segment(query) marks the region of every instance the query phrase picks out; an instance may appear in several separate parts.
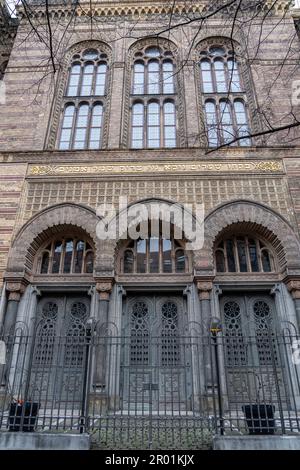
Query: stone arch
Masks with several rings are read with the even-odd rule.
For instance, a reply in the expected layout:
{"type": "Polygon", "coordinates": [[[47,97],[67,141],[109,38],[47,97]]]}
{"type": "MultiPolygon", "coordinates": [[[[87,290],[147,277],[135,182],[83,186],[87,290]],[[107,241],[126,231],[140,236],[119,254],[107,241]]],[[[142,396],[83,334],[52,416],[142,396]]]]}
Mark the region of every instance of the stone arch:
{"type": "Polygon", "coordinates": [[[230,227],[242,225],[245,228],[264,237],[272,246],[277,256],[279,267],[281,273],[295,271],[300,274],[300,242],[295,233],[291,225],[279,214],[272,209],[260,203],[246,200],[239,200],[226,203],[216,208],[206,216],[204,224],[204,247],[197,253],[196,267],[197,271],[204,271],[213,273],[214,269],[214,262],[213,255],[214,245],[217,238],[230,227]]]}
{"type": "MultiPolygon", "coordinates": [[[[151,204],[156,203],[162,204],[168,206],[176,206],[177,209],[181,211],[183,210],[187,211],[194,222],[197,222],[194,214],[188,208],[184,208],[182,204],[163,198],[155,198],[151,197],[138,200],[134,201],[129,204],[125,208],[118,212],[115,216],[110,219],[107,225],[107,229],[110,230],[110,227],[113,231],[116,223],[118,229],[118,224],[126,210],[133,208],[139,204],[144,204],[148,209],[151,204]]],[[[106,245],[106,254],[114,258],[114,267],[115,265],[119,250],[123,243],[126,239],[121,236],[125,234],[125,232],[118,235],[114,241],[103,242],[107,244],[106,245]]],[[[193,261],[192,250],[188,254],[191,266],[193,261]]],[[[183,238],[188,241],[187,237],[183,238]]],[[[201,225],[202,221],[198,221],[201,225]]],[[[127,226],[126,231],[127,233],[127,226]]]]}
{"type": "Polygon", "coordinates": [[[73,227],[85,234],[92,240],[95,250],[95,270],[99,266],[101,256],[99,244],[96,234],[96,228],[99,220],[92,209],[82,205],[71,203],[62,203],[47,208],[35,215],[20,229],[13,242],[10,251],[8,265],[5,275],[8,277],[12,275],[16,276],[25,277],[31,276],[34,259],[37,251],[44,242],[53,235],[67,230],[73,227]]]}

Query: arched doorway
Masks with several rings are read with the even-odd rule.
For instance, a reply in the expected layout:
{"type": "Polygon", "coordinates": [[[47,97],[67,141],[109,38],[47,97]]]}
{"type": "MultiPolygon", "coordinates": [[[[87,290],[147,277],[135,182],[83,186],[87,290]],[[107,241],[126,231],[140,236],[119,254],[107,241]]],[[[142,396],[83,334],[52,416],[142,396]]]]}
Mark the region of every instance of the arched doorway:
{"type": "MultiPolygon", "coordinates": [[[[216,275],[215,279],[219,286],[219,306],[222,325],[224,371],[229,407],[239,411],[244,404],[269,404],[282,411],[290,405],[292,383],[291,376],[291,362],[289,356],[291,338],[284,336],[283,331],[288,320],[284,315],[282,302],[276,302],[274,285],[280,286],[280,265],[277,254],[268,231],[259,226],[251,227],[244,223],[236,223],[223,230],[215,241],[214,252],[216,275]]],[[[291,328],[295,327],[290,323],[291,328]]]]}
{"type": "Polygon", "coordinates": [[[120,365],[120,392],[121,408],[133,412],[148,413],[154,410],[161,412],[188,408],[187,402],[191,392],[191,350],[187,347],[185,335],[188,322],[186,299],[183,294],[183,279],[188,279],[191,271],[191,260],[185,249],[185,241],[175,239],[172,227],[169,237],[163,236],[161,221],[158,235],[142,239],[127,240],[119,247],[117,261],[118,276],[126,290],[126,295],[123,301],[121,325],[122,347],[120,365]]]}
{"type": "Polygon", "coordinates": [[[40,403],[44,408],[67,406],[79,407],[82,400],[86,362],[86,323],[90,316],[90,309],[91,301],[84,284],[90,280],[93,273],[94,253],[93,242],[83,231],[70,227],[51,237],[38,248],[33,263],[33,282],[39,286],[39,295],[34,313],[30,311],[31,317],[32,338],[31,353],[28,359],[29,372],[25,394],[31,400],[40,403]]]}

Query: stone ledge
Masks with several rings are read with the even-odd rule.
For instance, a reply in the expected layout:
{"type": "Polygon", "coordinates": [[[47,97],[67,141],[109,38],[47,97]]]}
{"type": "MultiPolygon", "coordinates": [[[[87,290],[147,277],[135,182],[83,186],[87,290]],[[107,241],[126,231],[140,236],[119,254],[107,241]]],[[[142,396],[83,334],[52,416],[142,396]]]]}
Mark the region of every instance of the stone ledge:
{"type": "Polygon", "coordinates": [[[32,432],[34,433],[12,432],[0,432],[0,450],[90,450],[90,438],[89,434],[80,434],[52,433],[32,432]]]}
{"type": "Polygon", "coordinates": [[[261,436],[250,435],[248,436],[215,436],[213,439],[213,449],[216,450],[300,450],[300,436],[280,436],[267,435],[261,436]]]}

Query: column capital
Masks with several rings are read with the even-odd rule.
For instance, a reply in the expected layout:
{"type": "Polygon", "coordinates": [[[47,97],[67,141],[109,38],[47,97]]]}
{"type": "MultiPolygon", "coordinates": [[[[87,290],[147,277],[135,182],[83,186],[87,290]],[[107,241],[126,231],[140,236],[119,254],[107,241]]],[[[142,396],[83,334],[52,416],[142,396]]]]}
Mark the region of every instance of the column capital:
{"type": "Polygon", "coordinates": [[[113,285],[113,279],[98,279],[96,285],[96,289],[99,294],[100,301],[101,300],[109,300],[113,285]]]}
{"type": "Polygon", "coordinates": [[[200,300],[210,300],[210,296],[213,286],[213,285],[212,281],[208,280],[197,280],[196,284],[197,286],[198,291],[200,300]]]}
{"type": "Polygon", "coordinates": [[[286,285],[294,300],[295,299],[300,299],[300,279],[291,279],[286,282],[286,285]]]}
{"type": "Polygon", "coordinates": [[[6,284],[6,290],[7,290],[9,294],[8,296],[8,300],[20,301],[20,299],[22,295],[25,291],[27,285],[28,284],[23,282],[25,281],[8,281],[6,284]]]}

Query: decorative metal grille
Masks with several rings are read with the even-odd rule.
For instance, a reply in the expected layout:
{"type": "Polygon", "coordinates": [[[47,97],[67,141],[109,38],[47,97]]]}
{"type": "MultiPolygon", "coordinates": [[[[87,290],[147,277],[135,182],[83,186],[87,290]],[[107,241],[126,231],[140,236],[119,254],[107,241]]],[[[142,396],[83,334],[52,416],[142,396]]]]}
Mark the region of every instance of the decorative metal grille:
{"type": "Polygon", "coordinates": [[[161,361],[163,366],[174,366],[180,362],[180,349],[178,331],[178,312],[177,305],[171,301],[166,301],[162,306],[161,312],[162,316],[162,332],[161,330],[162,340],[161,361]]]}
{"type": "Polygon", "coordinates": [[[83,362],[84,354],[85,332],[85,322],[87,318],[88,314],[86,305],[82,302],[74,302],[71,307],[70,312],[69,326],[67,331],[66,346],[65,359],[64,363],[68,366],[81,366],[83,362]]]}
{"type": "Polygon", "coordinates": [[[226,343],[226,358],[228,366],[239,366],[247,363],[247,358],[246,347],[242,330],[241,316],[240,307],[237,302],[233,301],[229,301],[224,304],[224,313],[226,336],[225,335],[226,343]]]}
{"type": "Polygon", "coordinates": [[[255,325],[256,341],[259,361],[261,365],[267,365],[278,362],[278,356],[277,356],[275,336],[270,306],[266,302],[262,300],[257,300],[253,305],[253,312],[255,321],[255,325]]]}
{"type": "Polygon", "coordinates": [[[133,306],[131,316],[131,332],[130,355],[130,363],[133,365],[144,364],[148,364],[149,360],[149,314],[148,307],[146,303],[142,301],[137,301],[133,306]]]}
{"type": "Polygon", "coordinates": [[[43,366],[47,365],[51,365],[54,355],[55,346],[56,326],[58,311],[58,305],[53,302],[47,302],[43,307],[41,314],[41,318],[37,328],[36,341],[35,348],[34,357],[33,361],[35,365],[39,365],[43,366]]]}

